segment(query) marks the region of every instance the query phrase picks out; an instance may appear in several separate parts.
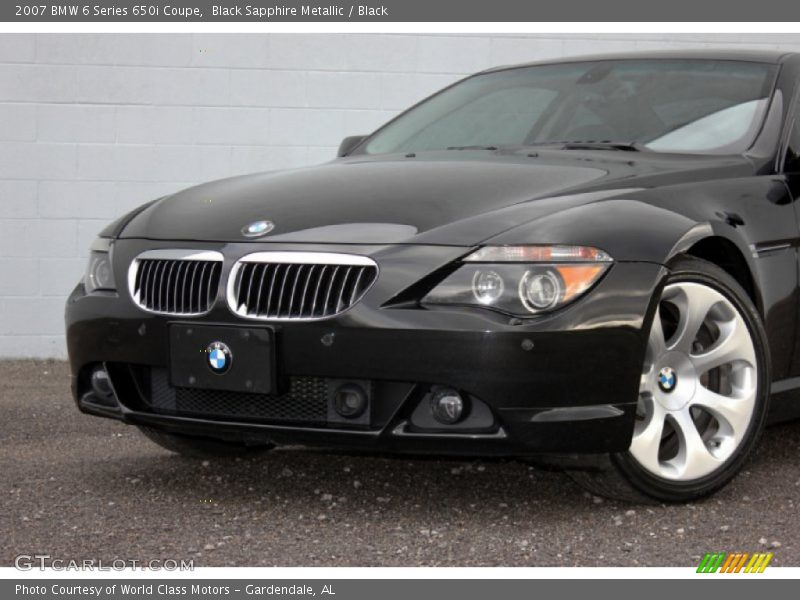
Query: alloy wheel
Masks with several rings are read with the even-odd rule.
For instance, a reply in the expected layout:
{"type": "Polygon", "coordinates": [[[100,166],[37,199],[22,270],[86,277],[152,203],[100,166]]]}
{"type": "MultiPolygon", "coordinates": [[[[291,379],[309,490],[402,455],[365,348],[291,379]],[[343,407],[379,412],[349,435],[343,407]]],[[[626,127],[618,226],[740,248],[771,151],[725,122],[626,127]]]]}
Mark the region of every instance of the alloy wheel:
{"type": "Polygon", "coordinates": [[[752,422],[757,400],[758,374],[754,342],[744,318],[728,297],[710,285],[694,282],[675,282],[665,287],[656,312],[649,338],[640,387],[635,428],[629,453],[644,469],[657,477],[676,482],[695,481],[711,474],[722,467],[744,440],[752,422]]]}

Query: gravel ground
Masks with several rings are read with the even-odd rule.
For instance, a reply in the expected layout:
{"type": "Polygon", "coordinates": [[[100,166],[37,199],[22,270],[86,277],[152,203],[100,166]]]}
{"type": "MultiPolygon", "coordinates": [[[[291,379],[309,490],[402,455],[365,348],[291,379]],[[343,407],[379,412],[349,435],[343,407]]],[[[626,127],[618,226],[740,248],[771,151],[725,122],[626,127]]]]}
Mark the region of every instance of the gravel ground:
{"type": "Polygon", "coordinates": [[[294,449],[277,450],[252,460],[195,461],[174,456],[149,442],[135,429],[113,421],[78,414],[69,395],[67,366],[60,362],[0,362],[0,462],[0,566],[11,566],[16,554],[44,553],[63,559],[93,558],[112,559],[194,558],[197,566],[694,566],[705,551],[774,551],[774,565],[800,566],[800,459],[800,421],[770,428],[745,472],[714,498],[683,506],[637,506],[611,502],[587,495],[562,473],[535,470],[523,463],[507,461],[471,462],[343,455],[294,449]]]}

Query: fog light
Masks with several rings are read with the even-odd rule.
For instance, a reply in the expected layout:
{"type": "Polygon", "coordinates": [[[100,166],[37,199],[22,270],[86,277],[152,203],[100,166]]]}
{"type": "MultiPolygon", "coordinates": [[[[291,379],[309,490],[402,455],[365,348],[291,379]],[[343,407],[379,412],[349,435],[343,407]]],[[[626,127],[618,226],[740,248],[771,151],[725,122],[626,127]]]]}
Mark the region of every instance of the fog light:
{"type": "Polygon", "coordinates": [[[107,372],[101,367],[96,367],[92,372],[90,380],[91,386],[93,391],[99,398],[107,400],[113,398],[114,394],[107,372]]]}
{"type": "Polygon", "coordinates": [[[340,416],[351,419],[357,418],[363,414],[367,406],[367,395],[360,386],[353,384],[345,384],[338,388],[334,395],[334,409],[340,416]]]}
{"type": "Polygon", "coordinates": [[[448,388],[443,388],[434,392],[431,398],[431,410],[434,417],[438,422],[447,425],[451,425],[457,423],[462,417],[464,413],[464,402],[460,394],[455,390],[448,388]]]}

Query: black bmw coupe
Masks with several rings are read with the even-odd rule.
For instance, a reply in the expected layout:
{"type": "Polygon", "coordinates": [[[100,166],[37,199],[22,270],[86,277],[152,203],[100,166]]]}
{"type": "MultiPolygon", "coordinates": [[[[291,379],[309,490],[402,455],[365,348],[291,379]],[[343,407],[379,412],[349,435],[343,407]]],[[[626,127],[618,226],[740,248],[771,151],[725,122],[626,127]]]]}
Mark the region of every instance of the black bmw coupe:
{"type": "Polygon", "coordinates": [[[66,319],[74,394],[79,410],[136,425],[154,442],[179,453],[209,456],[263,451],[282,443],[422,454],[525,457],[563,466],[595,493],[636,500],[685,501],[715,492],[741,469],[768,420],[794,417],[800,404],[798,257],[800,181],[800,54],[697,52],[593,57],[491,69],[459,81],[408,110],[369,136],[347,137],[334,161],[320,166],[239,177],[204,184],[145,204],[106,227],[92,246],[88,271],[67,302],[66,319]]]}

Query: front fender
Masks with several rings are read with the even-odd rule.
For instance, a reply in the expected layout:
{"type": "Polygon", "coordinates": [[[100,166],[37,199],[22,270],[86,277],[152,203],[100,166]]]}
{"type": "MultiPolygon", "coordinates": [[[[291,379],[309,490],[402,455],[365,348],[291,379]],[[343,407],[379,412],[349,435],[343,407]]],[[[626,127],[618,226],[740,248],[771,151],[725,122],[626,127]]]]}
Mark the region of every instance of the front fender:
{"type": "Polygon", "coordinates": [[[699,225],[696,221],[668,209],[633,199],[611,199],[587,205],[573,207],[514,228],[488,240],[486,244],[509,245],[530,243],[545,244],[570,244],[596,247],[606,251],[617,261],[649,262],[666,264],[674,248],[679,245],[680,241],[699,225]]]}
{"type": "Polygon", "coordinates": [[[566,209],[518,226],[488,240],[487,244],[511,245],[537,243],[593,246],[608,252],[615,261],[649,262],[667,266],[678,254],[691,253],[711,260],[734,274],[730,265],[744,262],[753,285],[753,300],[764,320],[772,357],[773,379],[798,376],[800,365],[794,358],[794,340],[797,334],[798,279],[796,250],[799,234],[793,206],[784,184],[775,177],[754,177],[634,192],[636,197],[612,198],[566,209]],[[715,256],[707,256],[697,250],[716,243],[715,256]]]}

